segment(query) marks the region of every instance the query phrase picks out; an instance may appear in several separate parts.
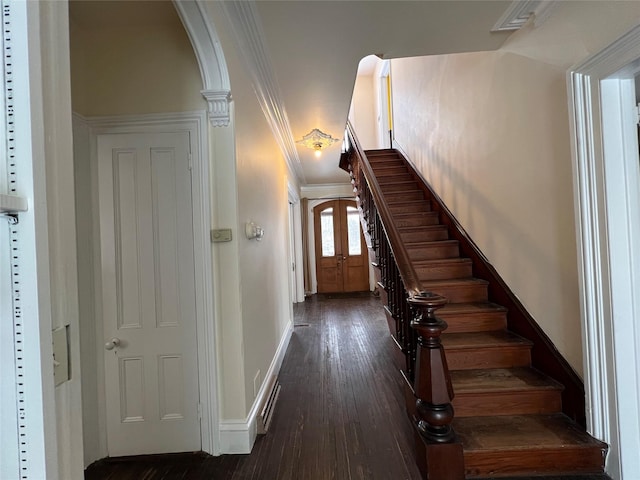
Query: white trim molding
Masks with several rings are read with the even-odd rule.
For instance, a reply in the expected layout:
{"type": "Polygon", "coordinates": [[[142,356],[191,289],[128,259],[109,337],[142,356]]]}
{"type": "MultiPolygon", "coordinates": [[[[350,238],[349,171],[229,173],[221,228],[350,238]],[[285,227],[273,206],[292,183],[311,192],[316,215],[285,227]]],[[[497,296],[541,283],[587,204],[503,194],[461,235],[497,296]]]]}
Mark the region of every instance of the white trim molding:
{"type": "Polygon", "coordinates": [[[638,144],[635,108],[635,76],[640,74],[640,27],[636,27],[599,53],[569,71],[568,82],[573,144],[574,194],[575,199],[585,374],[588,431],[610,445],[606,468],[612,478],[640,478],[640,460],[636,454],[640,449],[640,326],[640,300],[636,294],[640,285],[640,257],[636,249],[640,240],[640,173],[638,163],[638,144]]]}
{"type": "Polygon", "coordinates": [[[203,85],[202,94],[208,103],[208,115],[212,126],[217,127],[230,125],[230,111],[231,93],[229,76],[223,52],[214,26],[208,14],[202,0],[172,0],[179,16],[191,41],[200,69],[203,85]]]}
{"type": "Polygon", "coordinates": [[[202,90],[201,93],[208,103],[208,115],[211,125],[215,127],[224,126],[228,126],[230,122],[230,111],[231,93],[227,90],[202,90]]]}
{"type": "Polygon", "coordinates": [[[557,0],[514,0],[492,28],[491,32],[506,31],[513,31],[521,28],[533,17],[535,26],[538,27],[550,16],[552,11],[557,4],[557,0]]]}
{"type": "Polygon", "coordinates": [[[235,42],[238,46],[250,75],[259,102],[276,140],[284,156],[290,171],[294,173],[299,184],[306,183],[301,164],[275,72],[266,46],[265,37],[255,1],[240,1],[222,2],[223,11],[231,28],[235,42]]]}
{"type": "MultiPolygon", "coordinates": [[[[95,139],[99,134],[120,133],[135,133],[159,131],[186,131],[190,133],[191,150],[193,166],[192,173],[192,197],[194,236],[194,257],[202,260],[195,263],[198,366],[198,372],[201,412],[201,438],[203,451],[216,455],[221,454],[220,447],[218,396],[218,383],[216,361],[216,338],[213,278],[213,269],[210,244],[211,216],[209,174],[209,151],[206,112],[188,112],[186,113],[152,114],[147,115],[85,118],[91,129],[91,134],[94,139],[91,154],[95,156],[95,139]]],[[[101,307],[96,305],[95,316],[101,322],[101,307]]],[[[94,242],[99,242],[99,238],[94,238],[94,242]]]]}
{"type": "Polygon", "coordinates": [[[272,383],[268,380],[274,376],[278,375],[293,331],[293,323],[290,319],[286,327],[261,387],[255,399],[252,407],[246,419],[242,420],[224,420],[220,422],[220,449],[222,454],[249,454],[255,442],[257,434],[257,420],[260,413],[260,406],[264,404],[270,394],[269,387],[272,383]]]}

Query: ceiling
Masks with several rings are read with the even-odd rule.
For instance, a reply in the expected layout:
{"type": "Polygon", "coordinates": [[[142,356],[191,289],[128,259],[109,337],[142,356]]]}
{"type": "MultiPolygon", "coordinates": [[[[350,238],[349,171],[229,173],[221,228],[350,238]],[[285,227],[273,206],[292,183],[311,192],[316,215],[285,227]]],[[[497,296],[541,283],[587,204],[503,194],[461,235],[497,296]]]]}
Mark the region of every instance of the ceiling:
{"type": "MultiPolygon", "coordinates": [[[[491,28],[510,5],[511,1],[405,1],[401,0],[379,1],[278,1],[262,0],[255,3],[262,26],[265,46],[271,60],[295,141],[315,128],[342,139],[349,108],[359,61],[367,55],[374,54],[386,58],[491,50],[499,48],[507,38],[508,33],[492,33],[491,28]]],[[[336,168],[340,152],[339,144],[324,152],[319,161],[312,150],[298,147],[298,153],[306,184],[345,182],[349,178],[336,168]]]]}
{"type": "MultiPolygon", "coordinates": [[[[297,141],[316,127],[342,140],[359,62],[365,56],[375,54],[384,59],[414,56],[499,49],[509,34],[504,32],[492,33],[491,29],[512,1],[490,0],[428,0],[416,1],[394,0],[313,0],[297,1],[257,0],[252,4],[260,24],[260,40],[268,56],[289,122],[291,136],[297,141]]],[[[112,25],[117,26],[130,26],[138,24],[175,24],[177,16],[170,1],[126,1],[72,0],[70,9],[73,20],[83,27],[112,25]]],[[[312,150],[298,145],[296,162],[300,162],[300,184],[344,183],[349,179],[337,166],[341,147],[340,141],[325,151],[319,160],[312,150]]],[[[369,60],[361,73],[371,75],[374,63],[369,60]]]]}

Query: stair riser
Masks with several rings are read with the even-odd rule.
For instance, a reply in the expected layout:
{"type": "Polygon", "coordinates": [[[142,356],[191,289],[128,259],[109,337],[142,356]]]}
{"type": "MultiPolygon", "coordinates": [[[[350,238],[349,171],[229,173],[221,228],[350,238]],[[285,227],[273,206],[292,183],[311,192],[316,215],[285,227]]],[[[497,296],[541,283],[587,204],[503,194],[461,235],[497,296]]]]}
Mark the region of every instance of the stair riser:
{"type": "Polygon", "coordinates": [[[501,368],[524,367],[529,366],[531,361],[530,352],[530,347],[526,346],[518,347],[486,348],[449,349],[445,346],[448,366],[450,370],[460,370],[494,368],[501,368]]]}
{"type": "Polygon", "coordinates": [[[377,161],[370,162],[371,166],[376,173],[376,175],[379,175],[378,170],[385,168],[400,168],[405,170],[403,171],[409,173],[403,162],[399,160],[375,160],[377,161]]]}
{"type": "Polygon", "coordinates": [[[487,302],[487,285],[482,284],[478,284],[466,285],[459,285],[436,287],[429,289],[434,293],[441,295],[447,298],[450,303],[462,303],[483,302],[487,302]]]}
{"type": "Polygon", "coordinates": [[[416,191],[403,192],[393,193],[388,193],[384,195],[386,202],[396,202],[418,200],[424,200],[424,195],[422,191],[416,191]]]}
{"type": "Polygon", "coordinates": [[[384,155],[367,155],[370,164],[383,163],[393,161],[397,162],[404,163],[402,159],[398,155],[390,154],[384,155]]]}
{"type": "Polygon", "coordinates": [[[507,325],[506,314],[502,313],[484,313],[482,314],[469,314],[452,316],[437,314],[440,319],[444,320],[448,326],[446,333],[456,333],[479,332],[500,330],[505,329],[507,325]]]}
{"type": "Polygon", "coordinates": [[[532,448],[531,450],[515,449],[511,451],[502,449],[497,451],[469,452],[464,452],[465,474],[466,479],[475,478],[526,475],[526,476],[547,474],[556,476],[559,472],[584,473],[603,473],[605,455],[600,448],[592,447],[576,447],[567,445],[566,447],[558,450],[554,449],[532,448]]]}
{"type": "Polygon", "coordinates": [[[400,165],[391,165],[389,166],[372,166],[375,174],[377,178],[385,178],[390,176],[403,175],[408,174],[409,172],[406,166],[400,165]]]}
{"type": "Polygon", "coordinates": [[[400,192],[404,192],[408,190],[414,190],[418,185],[414,182],[407,182],[405,183],[396,183],[382,184],[381,187],[383,193],[400,192]]]}
{"type": "Polygon", "coordinates": [[[408,243],[423,242],[444,240],[448,240],[448,233],[446,229],[413,231],[407,232],[401,232],[401,237],[404,242],[408,243]]]}
{"type": "Polygon", "coordinates": [[[401,174],[395,174],[391,175],[383,176],[382,175],[377,177],[378,183],[382,186],[386,185],[384,184],[403,182],[410,182],[414,180],[412,176],[408,173],[403,173],[401,174]]]}
{"type": "Polygon", "coordinates": [[[431,211],[431,207],[430,203],[425,201],[424,203],[405,205],[406,204],[398,205],[390,205],[390,210],[392,214],[412,213],[429,212],[431,211]]]}
{"type": "Polygon", "coordinates": [[[538,391],[515,392],[497,393],[477,393],[471,394],[457,393],[453,403],[456,417],[514,415],[541,414],[551,414],[561,410],[561,393],[556,390],[542,390],[538,391]]]}
{"type": "Polygon", "coordinates": [[[438,214],[417,214],[415,215],[398,218],[397,215],[394,219],[397,228],[437,225],[439,221],[438,214]]]}
{"type": "Polygon", "coordinates": [[[421,281],[438,280],[465,278],[472,276],[472,267],[471,263],[465,263],[461,264],[457,263],[452,265],[440,265],[433,267],[416,266],[415,270],[418,276],[421,281]]]}
{"type": "Polygon", "coordinates": [[[426,247],[426,246],[415,248],[407,248],[407,251],[411,260],[415,261],[426,260],[432,260],[449,258],[453,258],[459,256],[459,249],[457,244],[453,245],[439,245],[435,245],[426,247]]]}

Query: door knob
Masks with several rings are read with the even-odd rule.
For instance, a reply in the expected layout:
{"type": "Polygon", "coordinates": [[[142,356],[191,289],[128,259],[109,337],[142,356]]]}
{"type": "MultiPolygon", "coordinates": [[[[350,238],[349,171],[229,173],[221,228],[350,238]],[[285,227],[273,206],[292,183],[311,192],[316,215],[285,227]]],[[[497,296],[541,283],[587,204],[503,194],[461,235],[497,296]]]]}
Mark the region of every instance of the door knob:
{"type": "Polygon", "coordinates": [[[116,347],[120,345],[121,342],[119,338],[115,337],[105,343],[105,349],[108,350],[112,350],[116,347]]]}

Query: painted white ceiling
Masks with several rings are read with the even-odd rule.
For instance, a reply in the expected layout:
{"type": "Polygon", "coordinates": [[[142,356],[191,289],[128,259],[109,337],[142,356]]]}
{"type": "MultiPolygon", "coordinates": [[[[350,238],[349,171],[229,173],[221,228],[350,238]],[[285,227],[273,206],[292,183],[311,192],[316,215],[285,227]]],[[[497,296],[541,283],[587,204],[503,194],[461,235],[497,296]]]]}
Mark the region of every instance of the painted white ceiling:
{"type": "MultiPolygon", "coordinates": [[[[394,0],[309,0],[299,1],[259,0],[254,3],[262,28],[260,35],[270,61],[288,118],[294,140],[299,140],[315,127],[342,140],[359,62],[365,56],[375,54],[383,58],[392,58],[498,49],[510,34],[504,32],[492,33],[491,28],[512,1],[494,0],[426,0],[416,1],[394,0]]],[[[176,15],[169,1],[133,2],[74,0],[71,10],[74,21],[86,25],[128,25],[155,23],[174,24],[176,15]],[[126,16],[120,13],[121,8],[126,8],[126,16]]],[[[337,168],[341,147],[339,142],[324,151],[319,160],[312,150],[298,145],[297,150],[303,173],[302,184],[345,183],[348,175],[337,168]]],[[[369,63],[367,74],[372,71],[369,63]]]]}
{"type": "MultiPolygon", "coordinates": [[[[378,1],[281,1],[261,0],[256,2],[264,34],[264,43],[270,57],[295,141],[316,127],[342,140],[359,61],[372,53],[387,58],[499,49],[509,33],[490,33],[491,28],[512,2],[508,1],[406,1],[400,0],[378,1]]],[[[345,182],[349,178],[337,168],[341,146],[337,144],[323,152],[321,159],[317,159],[312,150],[298,146],[298,154],[307,184],[345,182]]]]}

